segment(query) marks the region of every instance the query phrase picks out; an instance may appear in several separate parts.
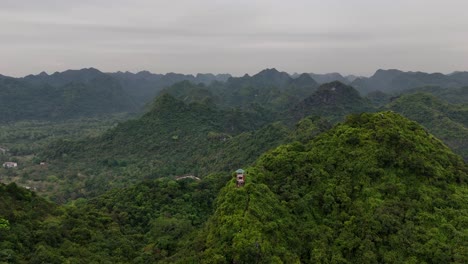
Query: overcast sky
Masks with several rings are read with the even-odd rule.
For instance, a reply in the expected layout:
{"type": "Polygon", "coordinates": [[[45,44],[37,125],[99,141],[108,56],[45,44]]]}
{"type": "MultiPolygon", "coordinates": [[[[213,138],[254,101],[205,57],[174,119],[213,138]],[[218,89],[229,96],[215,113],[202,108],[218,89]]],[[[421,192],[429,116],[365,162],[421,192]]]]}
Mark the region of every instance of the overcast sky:
{"type": "Polygon", "coordinates": [[[376,70],[394,68],[405,70],[449,73],[456,70],[468,70],[468,1],[462,0],[293,0],[286,1],[240,0],[221,1],[207,0],[72,0],[0,0],[0,75],[22,76],[43,71],[50,73],[71,69],[94,67],[104,71],[133,71],[147,70],[157,73],[175,72],[186,73],[211,72],[215,73],[250,74],[272,67],[289,72],[338,72],[346,74],[370,75],[376,70]]]}

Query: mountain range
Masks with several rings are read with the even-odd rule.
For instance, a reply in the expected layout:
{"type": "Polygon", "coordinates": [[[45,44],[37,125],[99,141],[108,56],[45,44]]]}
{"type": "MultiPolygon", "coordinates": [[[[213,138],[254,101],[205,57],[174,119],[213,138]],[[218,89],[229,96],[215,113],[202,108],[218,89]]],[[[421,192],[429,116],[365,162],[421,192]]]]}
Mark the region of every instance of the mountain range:
{"type": "Polygon", "coordinates": [[[465,86],[468,86],[468,72],[457,72],[447,75],[439,73],[409,72],[405,72],[398,70],[393,69],[389,70],[377,70],[374,75],[368,78],[360,77],[355,80],[350,84],[363,94],[367,94],[369,92],[378,90],[387,93],[399,93],[408,89],[426,86],[435,86],[443,88],[457,88],[465,86]]]}
{"type": "Polygon", "coordinates": [[[252,75],[240,76],[201,74],[196,75],[137,73],[107,73],[92,68],[16,78],[0,76],[0,162],[16,162],[18,167],[0,169],[0,184],[0,262],[5,263],[467,263],[468,175],[468,112],[466,72],[457,72],[449,75],[380,70],[370,77],[343,76],[337,73],[320,75],[307,73],[293,75],[271,68],[252,75]],[[34,145],[43,135],[51,135],[50,139],[30,152],[14,151],[17,144],[34,145]],[[112,119],[118,113],[135,113],[125,119],[112,119]],[[244,183],[236,183],[238,173],[243,174],[244,183]]]}

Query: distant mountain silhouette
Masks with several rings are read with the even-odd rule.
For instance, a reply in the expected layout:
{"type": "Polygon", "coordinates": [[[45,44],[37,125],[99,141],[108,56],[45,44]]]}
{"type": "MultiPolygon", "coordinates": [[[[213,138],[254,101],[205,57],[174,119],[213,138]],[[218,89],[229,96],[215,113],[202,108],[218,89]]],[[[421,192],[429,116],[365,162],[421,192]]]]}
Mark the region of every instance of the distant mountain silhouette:
{"type": "Polygon", "coordinates": [[[23,78],[0,78],[0,85],[0,122],[12,122],[20,120],[55,120],[82,117],[89,117],[121,112],[133,112],[137,110],[137,106],[134,101],[122,88],[119,82],[108,75],[92,68],[80,70],[71,70],[60,73],[55,73],[51,75],[44,73],[37,75],[30,75],[23,78]]]}
{"type": "Polygon", "coordinates": [[[456,72],[446,75],[440,73],[406,72],[394,69],[388,70],[377,70],[373,76],[369,77],[344,76],[338,73],[317,74],[311,73],[295,74],[291,75],[273,68],[263,70],[251,76],[247,74],[241,77],[233,77],[228,74],[203,74],[189,75],[176,73],[156,74],[146,71],[136,73],[126,72],[104,73],[94,68],[87,68],[79,70],[68,70],[51,74],[44,72],[19,78],[14,78],[0,75],[0,104],[4,114],[0,121],[30,119],[49,119],[83,117],[120,112],[139,111],[165,88],[172,95],[185,102],[208,100],[222,107],[231,107],[245,109],[266,109],[277,112],[285,111],[314,93],[321,82],[338,81],[342,84],[348,84],[364,95],[376,90],[386,94],[386,99],[379,94],[371,95],[377,106],[383,105],[387,99],[404,92],[419,89],[430,89],[432,94],[437,93],[454,103],[464,103],[464,90],[457,90],[457,96],[453,91],[462,87],[468,87],[468,72],[456,72]],[[170,87],[182,81],[188,81],[182,86],[170,87]],[[429,87],[438,87],[450,90],[437,91],[429,87]]]}
{"type": "Polygon", "coordinates": [[[346,84],[349,84],[350,82],[347,78],[343,77],[340,73],[333,73],[321,74],[309,73],[310,76],[316,81],[321,84],[335,81],[339,81],[346,84]]]}
{"type": "Polygon", "coordinates": [[[37,75],[29,75],[19,79],[27,82],[33,85],[38,85],[47,84],[56,87],[62,86],[73,82],[76,83],[88,83],[93,80],[99,77],[107,76],[108,75],[94,68],[85,68],[80,70],[67,70],[63,72],[56,72],[50,75],[44,72],[37,75]]]}
{"type": "Polygon", "coordinates": [[[204,100],[209,100],[222,108],[237,108],[245,110],[256,110],[263,109],[275,112],[284,111],[306,97],[314,92],[318,85],[308,74],[303,74],[297,78],[293,79],[287,73],[279,71],[275,69],[266,69],[252,76],[246,75],[239,77],[232,77],[228,79],[226,83],[219,82],[215,82],[210,85],[198,85],[188,82],[178,83],[162,91],[169,93],[173,96],[185,102],[190,102],[204,100]]]}
{"type": "Polygon", "coordinates": [[[161,90],[178,82],[185,81],[189,81],[196,84],[201,83],[208,84],[215,81],[225,82],[232,75],[226,74],[220,74],[216,75],[212,74],[197,74],[197,76],[174,73],[160,74],[156,74],[146,71],[142,71],[137,73],[123,72],[110,73],[108,74],[118,80],[126,92],[132,95],[140,105],[150,102],[161,90]]]}
{"type": "Polygon", "coordinates": [[[446,88],[451,88],[464,86],[468,86],[468,73],[463,72],[446,75],[439,73],[409,72],[404,72],[396,69],[386,70],[378,69],[374,75],[368,78],[361,77],[353,81],[351,84],[354,87],[360,92],[364,94],[375,90],[379,90],[386,93],[398,93],[411,88],[415,88],[425,86],[438,86],[446,88]]]}

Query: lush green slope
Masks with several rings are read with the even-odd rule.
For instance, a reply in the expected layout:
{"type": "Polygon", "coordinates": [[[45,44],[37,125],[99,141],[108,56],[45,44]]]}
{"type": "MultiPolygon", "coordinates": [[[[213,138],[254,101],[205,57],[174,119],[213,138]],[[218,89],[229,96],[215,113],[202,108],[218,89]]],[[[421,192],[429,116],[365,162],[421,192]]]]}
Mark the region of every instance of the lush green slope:
{"type": "Polygon", "coordinates": [[[468,260],[466,239],[468,214],[467,193],[468,168],[461,159],[416,123],[392,112],[353,115],[327,132],[314,136],[321,123],[314,119],[303,120],[297,127],[297,134],[303,140],[279,147],[263,155],[254,166],[247,169],[247,184],[239,189],[228,173],[211,175],[201,180],[184,179],[180,180],[162,179],[145,181],[122,189],[117,189],[88,201],[80,199],[67,206],[57,207],[14,185],[0,185],[0,259],[5,262],[22,263],[147,263],[151,262],[172,263],[442,263],[464,263],[468,260]]]}
{"type": "Polygon", "coordinates": [[[459,88],[444,88],[433,86],[429,86],[427,87],[423,87],[411,89],[404,92],[406,94],[416,93],[419,92],[428,93],[433,95],[438,98],[453,104],[461,104],[468,105],[468,86],[463,87],[459,88]]]}
{"type": "MultiPolygon", "coordinates": [[[[266,124],[258,114],[233,110],[221,110],[209,103],[196,103],[186,104],[165,93],[157,99],[151,110],[140,118],[122,123],[100,136],[79,141],[58,141],[51,145],[42,156],[49,162],[48,173],[55,173],[59,179],[58,184],[62,190],[59,196],[67,198],[94,195],[108,189],[144,178],[156,178],[161,176],[190,174],[198,176],[203,176],[215,171],[231,171],[239,166],[252,163],[263,152],[284,142],[290,137],[291,129],[279,123],[266,124]]],[[[318,118],[301,126],[301,131],[324,131],[327,127],[327,123],[318,118]]],[[[305,132],[297,131],[298,136],[305,132]]],[[[47,180],[46,174],[43,180],[47,180]]]]}
{"type": "Polygon", "coordinates": [[[366,96],[366,98],[370,100],[374,106],[379,107],[381,107],[388,103],[392,100],[393,96],[390,95],[382,92],[380,91],[371,91],[373,92],[369,92],[366,96]]]}
{"type": "Polygon", "coordinates": [[[346,122],[304,144],[296,143],[282,146],[264,155],[255,167],[248,170],[246,187],[237,189],[232,182],[225,187],[219,196],[216,210],[203,231],[199,235],[203,243],[196,246],[192,256],[180,256],[183,260],[207,263],[292,263],[298,261],[306,263],[463,263],[468,260],[466,240],[468,209],[466,202],[468,195],[466,186],[468,169],[462,160],[417,124],[391,112],[355,115],[348,118],[346,122]]]}
{"type": "Polygon", "coordinates": [[[348,114],[355,113],[374,111],[374,108],[369,100],[361,97],[357,91],[352,87],[337,81],[321,85],[318,90],[293,107],[286,115],[288,117],[292,116],[295,121],[299,120],[309,115],[315,115],[325,117],[334,122],[341,120],[348,114]]]}
{"type": "Polygon", "coordinates": [[[463,156],[466,161],[468,158],[468,104],[464,105],[455,105],[447,103],[429,94],[423,93],[415,93],[402,96],[385,106],[386,109],[390,109],[399,113],[419,123],[425,127],[436,136],[441,139],[457,153],[463,156]]]}
{"type": "Polygon", "coordinates": [[[0,183],[0,261],[7,263],[18,263],[22,257],[31,255],[34,248],[34,244],[41,242],[36,233],[42,224],[43,221],[55,213],[57,206],[49,203],[39,197],[34,193],[18,187],[14,184],[6,185],[0,183]]]}
{"type": "Polygon", "coordinates": [[[74,204],[59,207],[14,184],[6,185],[0,184],[0,262],[11,263],[148,263],[163,259],[184,247],[183,241],[211,215],[213,201],[219,189],[227,180],[221,175],[212,175],[201,182],[188,179],[178,181],[167,179],[148,181],[123,189],[115,190],[91,201],[78,200],[74,204]]]}

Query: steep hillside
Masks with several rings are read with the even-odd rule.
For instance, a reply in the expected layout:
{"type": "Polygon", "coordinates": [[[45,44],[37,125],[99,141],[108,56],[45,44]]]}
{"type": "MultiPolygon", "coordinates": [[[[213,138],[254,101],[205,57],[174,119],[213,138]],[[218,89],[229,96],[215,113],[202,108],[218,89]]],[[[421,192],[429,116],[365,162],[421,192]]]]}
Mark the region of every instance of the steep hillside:
{"type": "Polygon", "coordinates": [[[342,124],[304,144],[296,143],[282,146],[264,155],[254,167],[248,169],[246,186],[237,188],[233,180],[223,189],[218,197],[215,212],[201,232],[191,254],[176,255],[171,261],[209,263],[339,263],[431,263],[466,262],[468,258],[464,237],[466,237],[468,210],[466,202],[467,192],[468,168],[462,160],[420,126],[391,111],[372,114],[352,115],[342,124]]]}
{"type": "Polygon", "coordinates": [[[379,107],[383,106],[391,101],[394,96],[384,93],[378,90],[377,91],[373,91],[368,93],[366,96],[366,98],[370,100],[374,106],[379,107]]]}
{"type": "Polygon", "coordinates": [[[212,175],[203,181],[162,179],[142,182],[129,188],[115,190],[91,201],[79,200],[70,205],[58,206],[39,197],[33,192],[18,187],[14,184],[6,185],[0,184],[0,262],[11,263],[143,263],[159,261],[184,247],[180,240],[185,239],[206,220],[212,212],[212,205],[217,193],[226,180],[222,175],[212,175]]]}
{"type": "MultiPolygon", "coordinates": [[[[122,123],[99,137],[71,141],[61,140],[51,145],[41,156],[50,163],[48,169],[58,174],[61,180],[59,185],[62,189],[60,197],[70,198],[84,196],[93,196],[112,187],[121,186],[145,178],[157,178],[162,176],[187,174],[203,176],[211,172],[232,170],[241,165],[251,163],[263,152],[284,142],[290,136],[290,128],[278,123],[267,124],[258,114],[236,110],[221,110],[208,103],[195,103],[187,104],[164,93],[155,102],[151,110],[140,118],[122,123]]],[[[325,129],[325,125],[315,128],[310,128],[306,125],[301,129],[305,131],[325,129]]],[[[55,198],[61,201],[65,198],[55,198]]],[[[309,127],[315,123],[311,122],[309,127]]]]}
{"type": "Polygon", "coordinates": [[[362,112],[373,111],[374,109],[369,100],[362,98],[356,90],[352,87],[339,82],[332,82],[320,86],[317,91],[296,105],[287,115],[292,116],[294,120],[299,120],[304,117],[310,115],[314,115],[326,117],[334,122],[339,120],[348,114],[362,112]]]}
{"type": "Polygon", "coordinates": [[[34,250],[34,244],[40,243],[42,238],[42,234],[39,230],[46,219],[53,219],[58,213],[57,206],[37,196],[35,193],[19,187],[15,184],[4,185],[0,182],[0,261],[7,263],[23,263],[34,254],[41,255],[41,249],[34,250]]]}
{"type": "Polygon", "coordinates": [[[415,93],[402,96],[385,106],[386,109],[390,109],[403,115],[408,118],[418,122],[429,130],[429,131],[442,140],[457,153],[463,156],[465,160],[468,160],[468,104],[462,105],[455,105],[449,104],[429,94],[423,93],[415,93]]]}
{"type": "MultiPolygon", "coordinates": [[[[213,174],[201,179],[165,179],[148,180],[120,189],[114,190],[88,201],[80,199],[67,206],[58,207],[15,185],[0,185],[0,261],[24,263],[153,263],[430,263],[465,263],[468,259],[466,242],[468,210],[467,199],[468,166],[437,139],[416,123],[390,111],[371,114],[350,115],[344,123],[308,140],[304,140],[281,146],[264,154],[252,167],[247,168],[245,187],[237,187],[230,173],[213,174]]],[[[311,119],[307,119],[299,126],[302,135],[315,134],[311,119]]]]}

